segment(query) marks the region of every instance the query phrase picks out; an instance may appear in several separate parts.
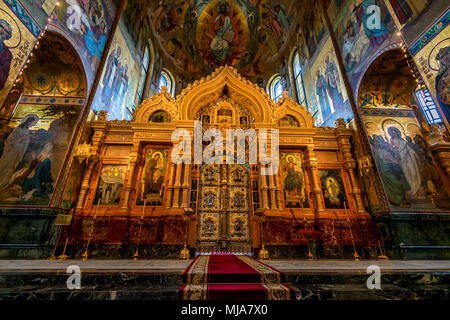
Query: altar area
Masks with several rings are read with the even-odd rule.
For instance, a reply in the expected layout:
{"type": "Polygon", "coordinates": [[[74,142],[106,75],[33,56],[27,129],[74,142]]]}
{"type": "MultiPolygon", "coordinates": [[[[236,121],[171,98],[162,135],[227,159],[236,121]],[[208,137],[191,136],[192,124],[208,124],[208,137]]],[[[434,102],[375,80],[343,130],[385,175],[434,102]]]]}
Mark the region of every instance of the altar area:
{"type": "MultiPolygon", "coordinates": [[[[76,199],[76,205],[69,213],[73,218],[69,225],[54,230],[58,236],[57,256],[63,251],[70,257],[129,259],[135,256],[146,259],[163,258],[177,258],[184,247],[189,256],[218,252],[257,255],[260,249],[267,250],[270,258],[281,259],[311,256],[330,259],[374,258],[394,249],[381,242],[371,216],[367,210],[368,202],[356,164],[363,166],[365,162],[358,159],[353,149],[354,132],[343,119],[338,119],[335,127],[316,127],[309,111],[292,100],[286,92],[276,104],[263,89],[245,79],[233,67],[225,66],[219,68],[210,75],[190,85],[174,98],[164,89],[137,107],[130,121],[107,120],[107,112],[101,111],[89,124],[93,133],[91,142],[79,142],[73,160],[84,165],[81,187],[76,199]],[[220,149],[211,148],[211,132],[224,138],[231,132],[246,134],[240,145],[224,143],[220,149]],[[277,160],[276,168],[261,162],[261,151],[265,147],[267,156],[277,160]],[[182,157],[191,161],[174,162],[173,153],[178,152],[185,136],[191,139],[183,144],[182,157]],[[211,155],[220,161],[206,163],[204,158],[211,155]],[[250,161],[257,152],[259,156],[256,161],[250,161]],[[241,156],[244,162],[234,162],[241,156]],[[260,174],[264,171],[273,170],[267,174],[260,174]]],[[[373,184],[370,175],[364,178],[373,184]]]]}

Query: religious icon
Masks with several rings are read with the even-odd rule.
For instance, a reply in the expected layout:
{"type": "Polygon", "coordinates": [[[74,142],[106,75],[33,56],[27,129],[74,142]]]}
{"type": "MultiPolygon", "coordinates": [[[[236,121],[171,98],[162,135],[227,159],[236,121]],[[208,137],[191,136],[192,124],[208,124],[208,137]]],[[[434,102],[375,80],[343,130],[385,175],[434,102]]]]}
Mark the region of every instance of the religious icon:
{"type": "Polygon", "coordinates": [[[225,63],[227,59],[231,54],[231,46],[236,35],[233,29],[233,26],[229,14],[229,4],[225,1],[221,1],[218,6],[217,9],[219,13],[214,22],[214,27],[215,35],[210,45],[212,52],[217,60],[221,63],[225,63]]]}
{"type": "Polygon", "coordinates": [[[234,196],[233,203],[235,207],[243,207],[245,206],[244,201],[244,195],[240,192],[236,192],[234,196]]]}
{"type": "Polygon", "coordinates": [[[233,180],[237,182],[241,182],[242,180],[242,170],[238,169],[237,168],[234,172],[234,176],[233,180]]]}
{"type": "Polygon", "coordinates": [[[233,223],[234,228],[234,232],[232,236],[240,238],[245,237],[245,222],[240,218],[236,218],[233,223]]]}
{"type": "Polygon", "coordinates": [[[213,219],[211,217],[207,217],[207,218],[203,220],[202,227],[202,235],[205,237],[213,237],[215,233],[216,229],[215,223],[213,219]]]}
{"type": "Polygon", "coordinates": [[[213,181],[215,180],[214,173],[215,172],[214,169],[210,168],[207,168],[205,171],[205,181],[213,181]]]}
{"type": "Polygon", "coordinates": [[[140,201],[144,201],[144,198],[151,201],[155,204],[161,204],[162,200],[164,185],[167,161],[167,157],[168,151],[163,149],[149,149],[147,153],[142,176],[141,191],[140,201]]]}
{"type": "Polygon", "coordinates": [[[330,177],[329,179],[328,177],[326,184],[327,188],[325,192],[325,197],[327,197],[331,204],[337,204],[341,201],[340,200],[337,196],[338,196],[340,192],[339,187],[336,180],[334,178],[330,177]]]}
{"type": "Polygon", "coordinates": [[[212,193],[207,193],[205,196],[205,205],[209,207],[214,207],[215,205],[216,194],[212,193]]]}
{"type": "Polygon", "coordinates": [[[97,203],[98,199],[101,199],[101,204],[107,204],[105,205],[114,204],[118,204],[120,199],[120,193],[121,195],[126,170],[126,166],[105,165],[102,169],[98,189],[98,194],[93,203],[97,203]],[[100,193],[102,195],[100,198],[100,193]]]}
{"type": "Polygon", "coordinates": [[[344,201],[347,201],[343,184],[340,170],[320,170],[319,174],[326,208],[331,208],[344,209],[344,201]]]}
{"type": "Polygon", "coordinates": [[[240,125],[248,125],[248,117],[240,117],[240,125]]]}

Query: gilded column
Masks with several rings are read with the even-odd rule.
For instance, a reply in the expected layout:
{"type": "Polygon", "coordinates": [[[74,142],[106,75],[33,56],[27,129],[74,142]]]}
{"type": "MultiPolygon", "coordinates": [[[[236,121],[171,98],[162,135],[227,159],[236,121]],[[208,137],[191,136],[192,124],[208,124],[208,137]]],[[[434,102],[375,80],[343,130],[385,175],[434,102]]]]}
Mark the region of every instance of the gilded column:
{"type": "Polygon", "coordinates": [[[86,196],[90,187],[90,182],[93,170],[95,166],[99,159],[99,155],[107,132],[109,128],[109,125],[106,120],[107,118],[107,112],[101,111],[98,116],[96,121],[92,121],[91,126],[94,131],[92,138],[92,145],[90,149],[89,153],[87,157],[87,167],[83,177],[82,183],[80,189],[79,195],[77,203],[77,209],[81,209],[84,207],[86,196]]]}
{"type": "Polygon", "coordinates": [[[189,206],[189,191],[190,181],[191,165],[189,164],[185,164],[184,167],[184,177],[182,187],[182,208],[188,208],[189,206]]]}
{"type": "Polygon", "coordinates": [[[131,192],[133,188],[134,175],[137,162],[137,158],[135,157],[130,157],[129,166],[129,170],[127,182],[125,188],[125,190],[122,204],[121,209],[125,210],[129,208],[129,200],[131,192]]]}
{"type": "Polygon", "coordinates": [[[173,208],[179,208],[180,191],[181,187],[181,179],[182,167],[182,163],[180,163],[176,165],[176,169],[175,178],[174,189],[172,205],[173,208]]]}
{"type": "MultiPolygon", "coordinates": [[[[266,176],[261,174],[261,171],[259,174],[260,178],[261,190],[262,208],[265,209],[269,209],[268,203],[268,199],[267,190],[268,190],[266,180],[266,176]]],[[[263,168],[266,165],[262,165],[263,168]]]]}
{"type": "Polygon", "coordinates": [[[274,181],[273,170],[272,170],[269,165],[268,169],[270,171],[268,176],[269,182],[269,194],[271,202],[271,206],[270,204],[271,209],[277,209],[277,204],[275,192],[275,185],[274,181]]]}
{"type": "MultiPolygon", "coordinates": [[[[356,162],[353,158],[351,152],[351,145],[348,136],[338,136],[338,141],[339,147],[343,155],[344,161],[344,166],[348,173],[349,174],[352,186],[352,192],[355,200],[358,213],[365,213],[364,206],[361,197],[361,191],[357,183],[356,176],[355,178],[354,170],[356,166],[356,162]]],[[[338,130],[339,133],[339,127],[338,130]]]]}
{"type": "Polygon", "coordinates": [[[84,174],[81,186],[77,203],[77,209],[83,209],[86,196],[90,187],[90,181],[92,174],[93,169],[96,163],[97,163],[98,157],[94,156],[92,156],[87,159],[87,168],[84,174]]]}
{"type": "Polygon", "coordinates": [[[171,163],[169,169],[169,175],[168,188],[166,202],[166,209],[170,209],[172,205],[172,199],[174,188],[174,182],[175,164],[173,163],[171,163]]]}
{"type": "Polygon", "coordinates": [[[275,188],[276,197],[277,209],[282,209],[282,200],[281,202],[282,193],[280,185],[280,180],[278,174],[278,172],[276,172],[275,174],[274,172],[275,184],[275,188]]]}
{"type": "Polygon", "coordinates": [[[316,210],[319,214],[323,212],[324,212],[324,208],[322,198],[322,192],[321,188],[319,175],[317,166],[318,162],[314,152],[314,146],[312,145],[308,145],[307,147],[308,159],[307,164],[310,169],[313,186],[312,189],[316,202],[317,207],[316,210]]]}
{"type": "Polygon", "coordinates": [[[125,210],[129,208],[129,201],[131,192],[133,188],[133,186],[135,171],[138,159],[139,142],[138,141],[133,144],[132,150],[129,157],[129,169],[127,181],[125,187],[125,188],[121,209],[125,210]]]}

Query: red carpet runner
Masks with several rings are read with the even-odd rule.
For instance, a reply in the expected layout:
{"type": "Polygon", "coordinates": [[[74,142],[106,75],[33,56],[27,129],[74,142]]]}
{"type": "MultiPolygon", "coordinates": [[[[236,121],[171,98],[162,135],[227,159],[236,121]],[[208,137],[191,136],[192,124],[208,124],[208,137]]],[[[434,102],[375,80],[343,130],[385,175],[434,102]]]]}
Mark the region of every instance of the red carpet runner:
{"type": "Polygon", "coordinates": [[[275,269],[245,255],[221,254],[214,254],[212,255],[200,255],[191,263],[184,273],[183,284],[179,291],[179,298],[185,300],[284,300],[295,299],[295,291],[289,286],[285,284],[285,275],[275,269]]]}

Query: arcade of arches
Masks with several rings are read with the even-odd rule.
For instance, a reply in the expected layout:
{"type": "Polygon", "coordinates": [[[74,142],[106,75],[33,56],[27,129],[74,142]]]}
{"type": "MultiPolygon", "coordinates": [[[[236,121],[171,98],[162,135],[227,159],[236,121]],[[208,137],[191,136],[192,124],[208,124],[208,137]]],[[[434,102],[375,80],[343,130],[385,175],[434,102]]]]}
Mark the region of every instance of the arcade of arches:
{"type": "Polygon", "coordinates": [[[76,1],[61,1],[53,9],[32,7],[27,1],[16,1],[32,19],[27,20],[6,0],[0,6],[0,79],[0,258],[42,258],[64,250],[67,256],[130,259],[137,251],[144,258],[179,258],[180,250],[187,248],[191,255],[224,252],[258,255],[259,250],[267,248],[270,258],[354,259],[355,254],[367,260],[384,254],[393,259],[450,259],[450,155],[448,73],[448,18],[449,12],[440,0],[430,1],[429,11],[415,5],[416,1],[381,1],[382,22],[378,33],[372,33],[366,27],[366,1],[310,1],[302,6],[295,1],[240,0],[186,1],[93,1],[97,5],[76,1]],[[219,146],[217,136],[227,137],[231,131],[248,134],[236,144],[219,146]],[[242,150],[244,161],[229,162],[242,150]],[[182,146],[183,163],[173,156],[182,146]],[[260,160],[276,157],[277,167],[260,160]],[[85,11],[78,22],[68,17],[85,11]],[[211,156],[218,161],[209,163],[204,156],[211,156]],[[257,153],[257,161],[249,161],[257,153]]]}

